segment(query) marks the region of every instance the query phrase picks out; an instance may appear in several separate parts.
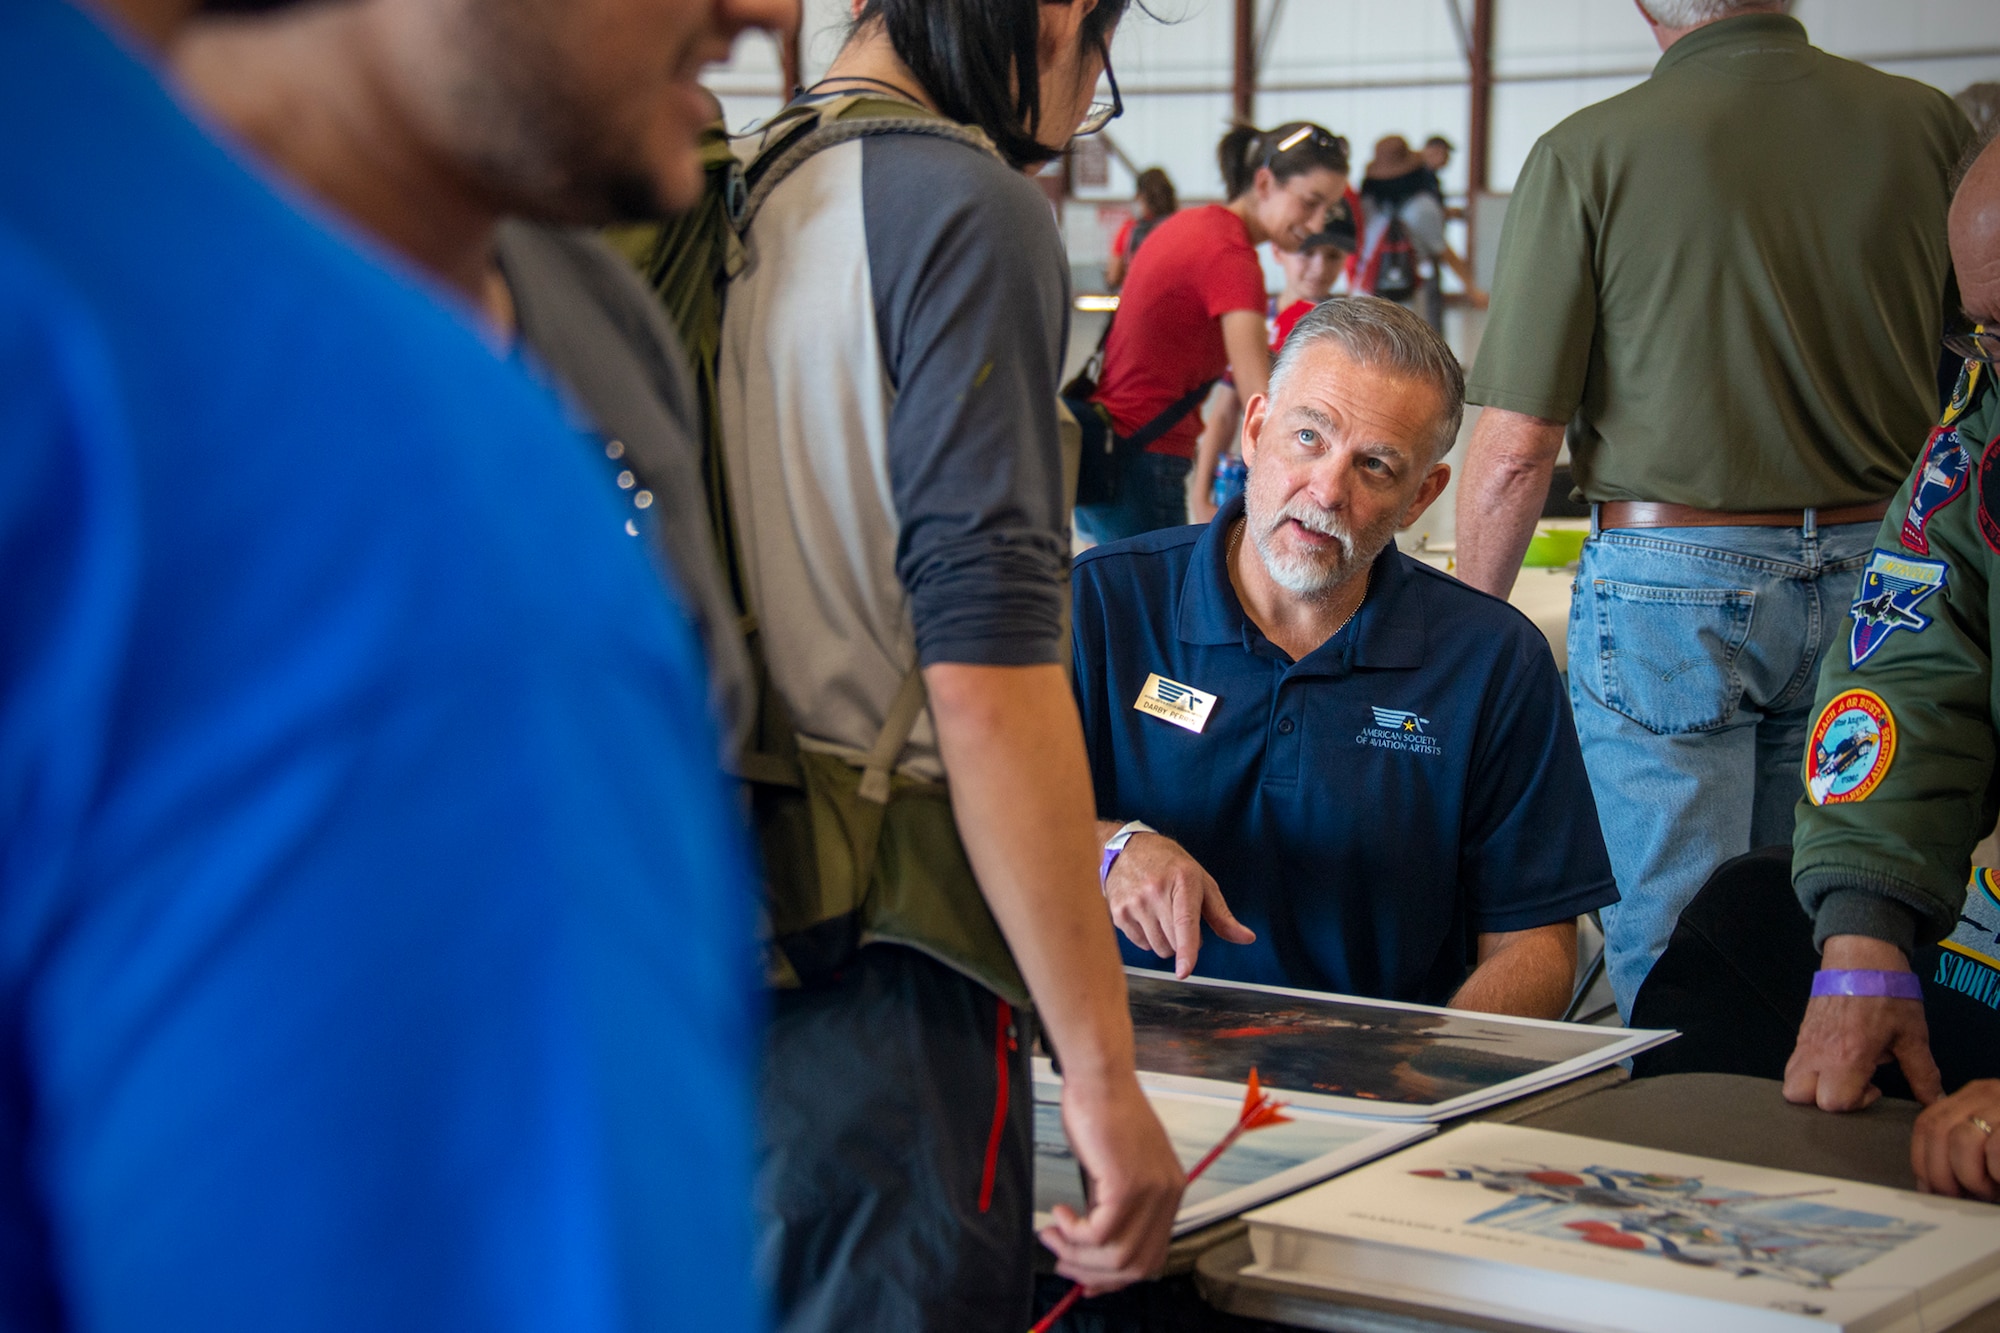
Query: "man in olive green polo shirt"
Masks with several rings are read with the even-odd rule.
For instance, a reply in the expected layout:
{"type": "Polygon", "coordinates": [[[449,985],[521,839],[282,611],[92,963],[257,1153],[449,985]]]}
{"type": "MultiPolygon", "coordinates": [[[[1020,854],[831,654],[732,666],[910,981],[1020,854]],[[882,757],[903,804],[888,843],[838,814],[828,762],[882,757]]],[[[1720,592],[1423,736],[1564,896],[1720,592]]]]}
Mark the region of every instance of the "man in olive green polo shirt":
{"type": "Polygon", "coordinates": [[[1625,1014],[1685,905],[1720,862],[1754,847],[1789,842],[1817,670],[1850,602],[1879,520],[1933,418],[1947,258],[1948,178],[1971,129],[1944,93],[1818,52],[1784,4],[1748,0],[1638,0],[1664,54],[1648,82],[1572,117],[1541,138],[1524,168],[1507,217],[1491,311],[1467,397],[1485,407],[1470,446],[1458,506],[1459,575],[1496,596],[1511,590],[1568,427],[1577,484],[1597,518],[1580,567],[1569,632],[1572,704],[1622,899],[1604,912],[1610,980],[1625,1014]]]}

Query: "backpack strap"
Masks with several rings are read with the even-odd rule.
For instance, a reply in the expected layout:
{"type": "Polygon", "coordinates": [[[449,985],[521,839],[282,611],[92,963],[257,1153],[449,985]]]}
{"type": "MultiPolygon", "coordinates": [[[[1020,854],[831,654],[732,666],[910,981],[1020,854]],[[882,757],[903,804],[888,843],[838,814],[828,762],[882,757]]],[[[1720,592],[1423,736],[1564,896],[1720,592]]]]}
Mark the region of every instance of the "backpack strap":
{"type": "Polygon", "coordinates": [[[731,247],[727,274],[733,278],[748,259],[741,243],[774,190],[811,158],[824,150],[849,142],[885,134],[909,134],[943,138],[1000,158],[992,140],[979,130],[950,121],[922,107],[877,95],[855,95],[785,112],[760,134],[738,181],[733,178],[727,198],[737,243],[731,247]],[[872,113],[848,118],[847,111],[866,103],[872,113]]]}
{"type": "MultiPolygon", "coordinates": [[[[726,195],[732,232],[726,275],[734,277],[749,259],[744,241],[762,207],[785,180],[818,153],[842,144],[886,134],[917,134],[958,142],[998,158],[999,153],[985,133],[944,118],[919,106],[876,95],[855,95],[787,109],[764,128],[746,154],[739,150],[726,195]],[[870,109],[867,115],[846,115],[864,104],[870,109]]],[[[860,797],[879,806],[888,804],[895,768],[928,701],[920,668],[914,665],[901,683],[864,764],[860,797]]],[[[736,758],[735,775],[749,781],[797,787],[800,783],[794,736],[790,754],[768,742],[736,758]]],[[[766,677],[760,681],[767,711],[782,717],[784,706],[766,677]]],[[[740,552],[732,540],[728,553],[738,589],[748,589],[740,568],[740,552]]],[[[756,635],[755,613],[745,616],[746,635],[756,635]]]]}
{"type": "Polygon", "coordinates": [[[904,679],[886,715],[883,726],[867,759],[859,789],[860,798],[879,804],[887,805],[891,792],[891,781],[896,763],[907,744],[916,722],[927,704],[927,694],[920,668],[914,668],[904,679]]]}

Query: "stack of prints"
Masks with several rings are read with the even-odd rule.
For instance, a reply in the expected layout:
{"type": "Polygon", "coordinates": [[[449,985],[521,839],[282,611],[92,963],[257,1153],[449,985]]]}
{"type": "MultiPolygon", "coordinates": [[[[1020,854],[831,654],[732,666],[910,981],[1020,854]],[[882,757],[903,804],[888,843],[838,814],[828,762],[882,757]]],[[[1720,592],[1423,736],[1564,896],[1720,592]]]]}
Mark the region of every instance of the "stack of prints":
{"type": "MultiPolygon", "coordinates": [[[[1392,1123],[1287,1109],[1290,1121],[1245,1134],[1188,1187],[1175,1223],[1175,1235],[1190,1232],[1314,1184],[1403,1147],[1434,1132],[1430,1125],[1392,1123]]],[[[1050,1209],[1062,1202],[1080,1215],[1088,1211],[1084,1178],[1062,1127],[1059,1079],[1040,1060],[1035,1085],[1035,1204],[1038,1227],[1048,1224],[1050,1209]]],[[[1148,1098],[1166,1130],[1184,1170],[1191,1168],[1236,1124],[1241,1102],[1147,1088],[1148,1098]]]]}
{"type": "Polygon", "coordinates": [[[1249,1214],[1255,1264],[1244,1274],[1553,1330],[1644,1333],[1782,1333],[1834,1329],[1857,1333],[1940,1330],[2000,1297],[2000,1221],[1991,1205],[1932,1197],[1828,1178],[1763,1169],[1518,1127],[1476,1123],[1249,1214]]]}

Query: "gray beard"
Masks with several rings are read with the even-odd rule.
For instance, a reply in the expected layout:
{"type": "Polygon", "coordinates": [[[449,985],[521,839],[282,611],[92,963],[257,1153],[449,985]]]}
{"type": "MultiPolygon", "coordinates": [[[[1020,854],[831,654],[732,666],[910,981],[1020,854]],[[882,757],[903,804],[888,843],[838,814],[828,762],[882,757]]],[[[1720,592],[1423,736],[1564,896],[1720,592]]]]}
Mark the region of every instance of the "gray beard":
{"type": "Polygon", "coordinates": [[[1358,573],[1364,572],[1393,538],[1393,523],[1385,523],[1381,532],[1354,534],[1334,516],[1296,499],[1271,519],[1251,512],[1246,501],[1246,522],[1262,562],[1275,583],[1289,593],[1310,600],[1326,599],[1358,573]],[[1339,544],[1339,554],[1328,559],[1315,559],[1280,550],[1276,538],[1277,528],[1292,518],[1311,531],[1334,538],[1339,544]]]}

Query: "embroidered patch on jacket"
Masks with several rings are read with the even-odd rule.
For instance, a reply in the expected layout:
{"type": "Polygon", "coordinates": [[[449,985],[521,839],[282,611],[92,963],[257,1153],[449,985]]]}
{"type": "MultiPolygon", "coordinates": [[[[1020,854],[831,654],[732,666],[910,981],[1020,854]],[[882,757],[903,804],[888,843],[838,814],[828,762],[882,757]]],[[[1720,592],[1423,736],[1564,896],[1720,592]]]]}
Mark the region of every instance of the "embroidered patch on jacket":
{"type": "Polygon", "coordinates": [[[1197,733],[1202,731],[1218,701],[1218,697],[1153,673],[1149,675],[1140,695],[1133,706],[1137,710],[1197,733]]]}
{"type": "Polygon", "coordinates": [[[1995,494],[1995,487],[2000,485],[2000,475],[1996,475],[1996,469],[2000,467],[2000,436],[1987,445],[1979,464],[1980,500],[1978,514],[1978,524],[1982,537],[1990,550],[2000,555],[2000,509],[2000,494],[1995,494]]]}
{"type": "Polygon", "coordinates": [[[1859,668],[1898,629],[1920,633],[1932,624],[1932,618],[1917,611],[1918,606],[1946,583],[1948,568],[1945,562],[1920,559],[1877,550],[1872,553],[1851,609],[1853,624],[1850,641],[1850,667],[1859,668]]]}
{"type": "Polygon", "coordinates": [[[1901,538],[1903,545],[1924,556],[1930,553],[1926,530],[1929,522],[1941,510],[1965,492],[1972,468],[1971,457],[1957,430],[1945,425],[1933,430],[1921,457],[1917,471],[1917,481],[1902,525],[1901,538]]]}
{"type": "Polygon", "coordinates": [[[1438,755],[1442,753],[1442,745],[1430,732],[1431,720],[1414,712],[1373,706],[1371,710],[1374,726],[1363,728],[1356,738],[1356,743],[1375,748],[1424,755],[1438,755]]]}
{"type": "Polygon", "coordinates": [[[1830,700],[1817,717],[1808,750],[1807,786],[1810,800],[1818,806],[1863,801],[1878,787],[1890,768],[1896,750],[1896,723],[1885,701],[1868,690],[1849,690],[1830,700]]]}
{"type": "Polygon", "coordinates": [[[1952,935],[1942,941],[1931,983],[1951,989],[1993,1009],[2000,1009],[2000,887],[1993,869],[1978,867],[1973,872],[1963,909],[1952,935]]]}
{"type": "Polygon", "coordinates": [[[1941,419],[1944,425],[1951,426],[1969,409],[1985,364],[1977,361],[1966,361],[1963,367],[1952,396],[1941,419]]]}

